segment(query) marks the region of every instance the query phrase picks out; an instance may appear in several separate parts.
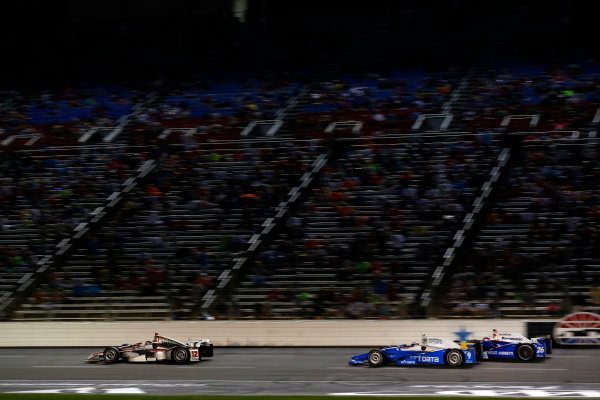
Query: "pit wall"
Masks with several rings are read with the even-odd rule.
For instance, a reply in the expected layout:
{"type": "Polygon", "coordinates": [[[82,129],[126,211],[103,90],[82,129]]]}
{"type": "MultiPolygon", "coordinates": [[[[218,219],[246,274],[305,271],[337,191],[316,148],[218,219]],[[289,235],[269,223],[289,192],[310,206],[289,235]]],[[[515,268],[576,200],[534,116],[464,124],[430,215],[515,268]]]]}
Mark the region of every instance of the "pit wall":
{"type": "Polygon", "coordinates": [[[155,332],[182,341],[186,341],[191,338],[209,338],[215,346],[377,346],[395,345],[419,341],[423,332],[430,337],[445,337],[453,339],[478,338],[490,336],[494,328],[501,332],[526,334],[526,323],[522,320],[460,319],[440,320],[332,320],[252,321],[190,321],[102,322],[0,322],[0,347],[91,347],[134,343],[152,339],[155,332]]]}

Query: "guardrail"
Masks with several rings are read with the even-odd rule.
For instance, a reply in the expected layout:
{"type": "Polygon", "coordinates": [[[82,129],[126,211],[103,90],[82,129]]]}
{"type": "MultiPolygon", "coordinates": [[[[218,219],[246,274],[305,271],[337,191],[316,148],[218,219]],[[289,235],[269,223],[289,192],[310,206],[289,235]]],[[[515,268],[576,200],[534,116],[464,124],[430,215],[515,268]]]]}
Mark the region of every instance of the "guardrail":
{"type": "Polygon", "coordinates": [[[262,320],[248,321],[188,321],[108,322],[0,322],[0,347],[43,347],[104,346],[135,342],[149,338],[156,332],[166,336],[184,340],[195,337],[208,337],[215,346],[380,346],[408,343],[420,339],[422,333],[426,333],[431,337],[444,337],[461,340],[489,336],[494,328],[505,332],[526,333],[526,322],[522,320],[475,319],[427,320],[303,320],[281,321],[262,320]]]}

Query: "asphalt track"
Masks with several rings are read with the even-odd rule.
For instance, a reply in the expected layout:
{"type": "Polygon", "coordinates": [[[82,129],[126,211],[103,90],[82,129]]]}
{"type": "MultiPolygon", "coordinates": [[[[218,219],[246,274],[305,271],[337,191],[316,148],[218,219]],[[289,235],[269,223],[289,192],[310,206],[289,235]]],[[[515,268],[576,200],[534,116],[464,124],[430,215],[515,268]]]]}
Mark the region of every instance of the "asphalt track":
{"type": "Polygon", "coordinates": [[[107,365],[100,363],[84,363],[87,354],[101,349],[68,348],[52,349],[0,349],[0,393],[76,393],[115,394],[129,393],[165,395],[199,394],[214,395],[399,395],[473,396],[512,397],[600,398],[600,349],[555,349],[551,358],[528,363],[515,361],[485,361],[473,366],[458,368],[439,366],[387,366],[376,368],[348,365],[349,356],[370,350],[368,348],[215,348],[215,357],[186,365],[144,363],[107,365]]]}

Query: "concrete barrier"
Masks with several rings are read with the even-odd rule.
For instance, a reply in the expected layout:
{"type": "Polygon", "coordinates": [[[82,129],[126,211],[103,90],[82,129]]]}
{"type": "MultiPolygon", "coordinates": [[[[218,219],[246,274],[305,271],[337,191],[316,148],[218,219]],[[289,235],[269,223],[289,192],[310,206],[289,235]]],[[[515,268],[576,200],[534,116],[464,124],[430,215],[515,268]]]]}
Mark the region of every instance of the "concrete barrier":
{"type": "Polygon", "coordinates": [[[446,337],[454,339],[477,338],[490,335],[494,327],[500,331],[526,334],[526,323],[520,320],[462,319],[438,320],[343,320],[241,321],[172,321],[140,322],[0,322],[0,347],[34,347],[103,346],[137,342],[151,339],[156,331],[165,336],[184,341],[190,338],[210,338],[215,346],[376,346],[403,344],[420,340],[421,334],[426,333],[431,337],[446,337]]]}

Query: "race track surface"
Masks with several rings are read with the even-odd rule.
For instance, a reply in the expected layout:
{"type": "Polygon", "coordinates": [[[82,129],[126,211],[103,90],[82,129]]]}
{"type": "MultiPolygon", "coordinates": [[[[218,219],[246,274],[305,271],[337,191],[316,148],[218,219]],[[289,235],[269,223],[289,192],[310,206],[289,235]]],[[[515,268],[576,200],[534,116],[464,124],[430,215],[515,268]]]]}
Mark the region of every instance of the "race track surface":
{"type": "Polygon", "coordinates": [[[127,393],[174,395],[184,394],[239,395],[357,395],[434,395],[564,397],[600,398],[600,349],[555,349],[551,358],[528,363],[513,361],[485,361],[473,366],[454,369],[442,366],[386,366],[379,368],[347,365],[350,356],[368,351],[369,348],[216,348],[214,357],[186,365],[144,363],[107,365],[100,363],[84,363],[85,358],[91,353],[102,349],[0,349],[0,393],[32,392],[39,393],[94,393],[98,394],[127,393]]]}

